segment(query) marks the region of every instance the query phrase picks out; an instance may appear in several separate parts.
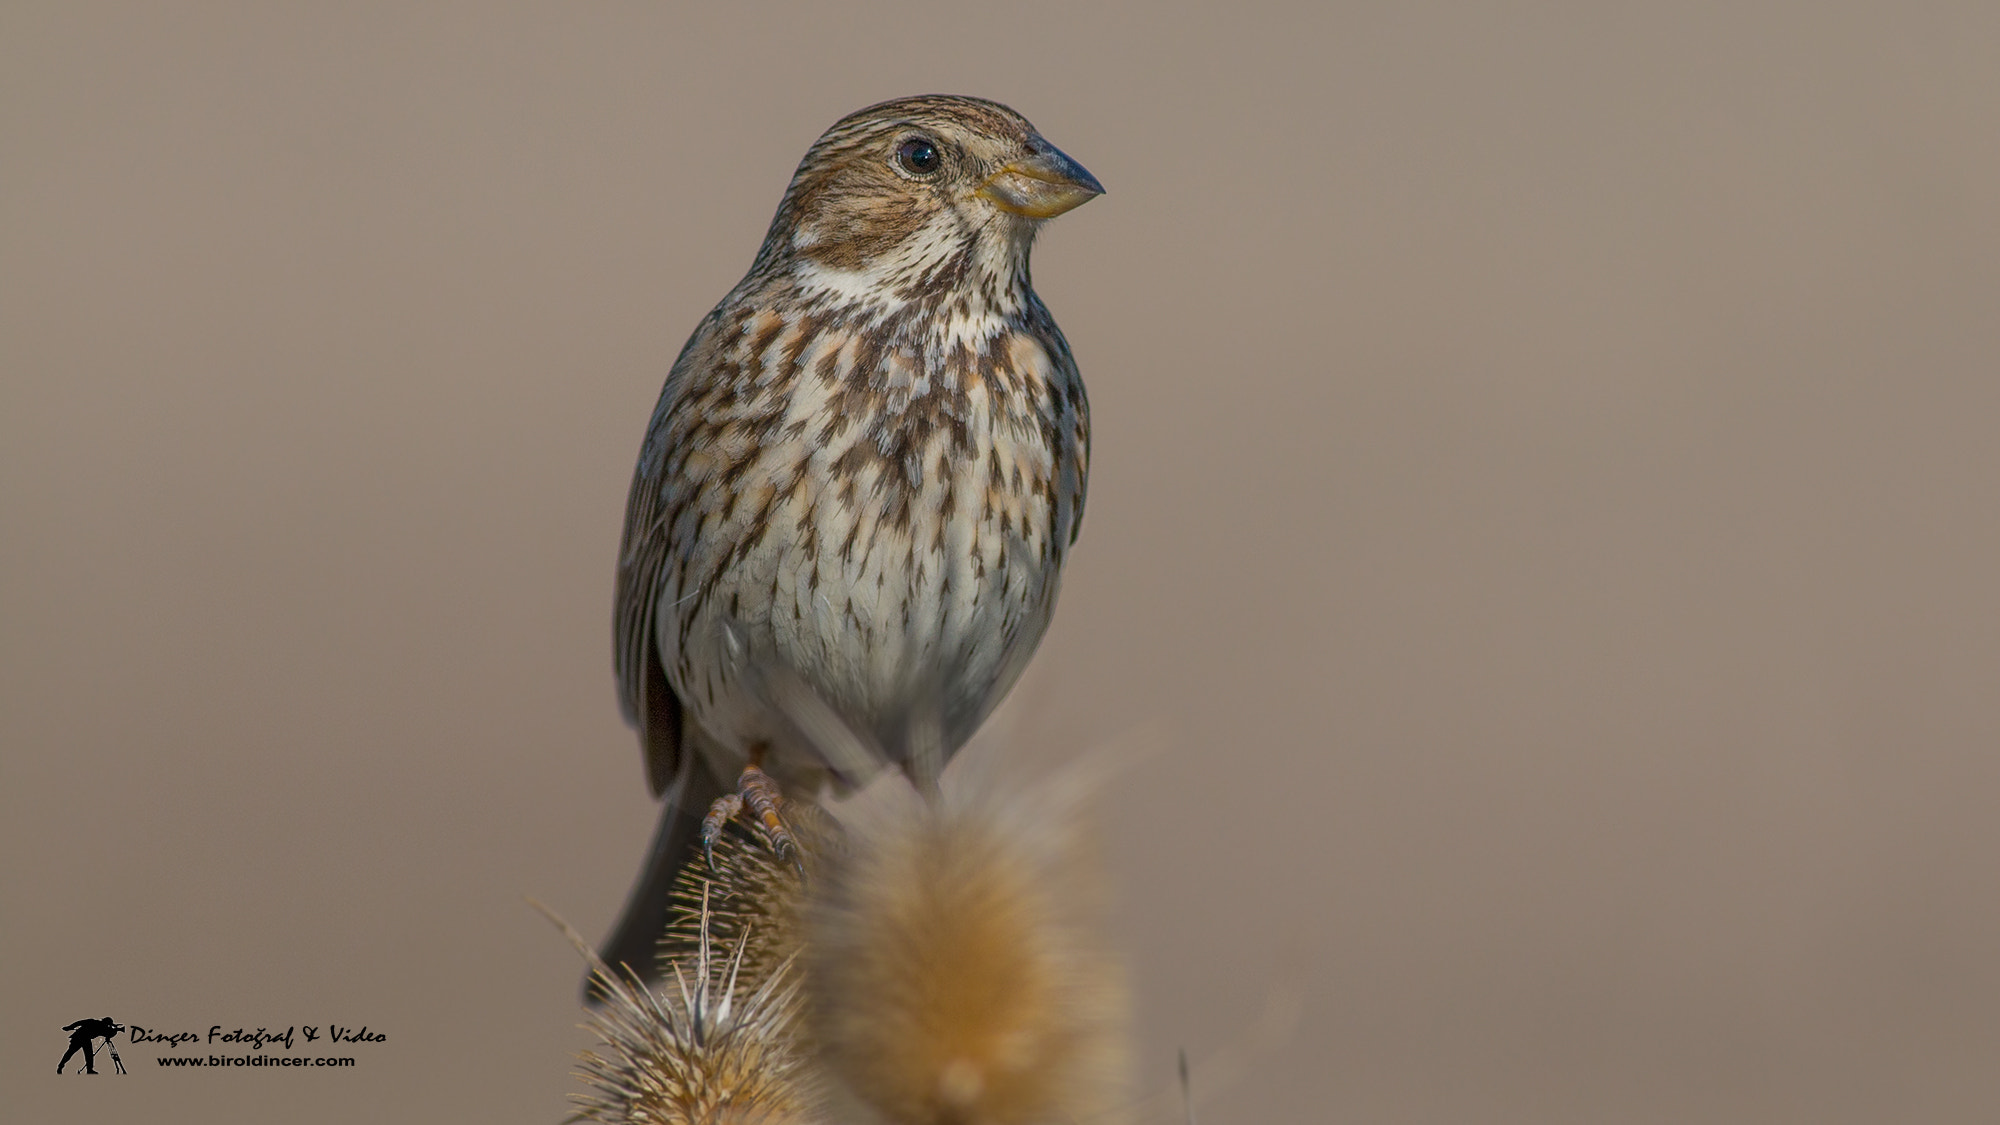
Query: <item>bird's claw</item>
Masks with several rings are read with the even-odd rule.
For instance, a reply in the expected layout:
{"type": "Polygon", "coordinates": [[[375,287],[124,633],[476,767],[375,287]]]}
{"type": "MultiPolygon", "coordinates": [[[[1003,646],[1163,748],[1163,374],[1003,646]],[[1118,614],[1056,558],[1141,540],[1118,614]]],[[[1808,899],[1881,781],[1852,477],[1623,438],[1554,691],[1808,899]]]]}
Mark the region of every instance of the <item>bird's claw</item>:
{"type": "Polygon", "coordinates": [[[784,822],[780,812],[782,796],[776,783],[755,764],[744,769],[739,782],[739,792],[744,803],[756,820],[772,850],[782,858],[791,860],[796,867],[799,863],[799,850],[794,836],[784,822]]]}
{"type": "Polygon", "coordinates": [[[699,841],[711,872],[717,871],[714,849],[727,823],[747,810],[771,849],[803,878],[805,873],[802,852],[794,835],[784,822],[781,812],[783,798],[776,782],[756,765],[749,765],[741,773],[737,792],[725,794],[714,801],[702,822],[699,841]]]}
{"type": "Polygon", "coordinates": [[[714,848],[727,822],[738,814],[744,807],[744,799],[738,793],[727,793],[716,799],[704,817],[701,827],[699,839],[709,869],[712,874],[718,871],[714,855],[714,848]]]}

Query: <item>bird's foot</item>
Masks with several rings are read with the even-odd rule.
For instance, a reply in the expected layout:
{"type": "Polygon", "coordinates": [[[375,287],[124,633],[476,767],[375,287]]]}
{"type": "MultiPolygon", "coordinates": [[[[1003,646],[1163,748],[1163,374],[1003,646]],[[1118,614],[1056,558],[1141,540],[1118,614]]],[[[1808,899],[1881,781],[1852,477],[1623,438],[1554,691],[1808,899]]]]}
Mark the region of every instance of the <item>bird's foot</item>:
{"type": "Polygon", "coordinates": [[[717,871],[714,855],[714,848],[726,824],[742,810],[745,801],[736,793],[727,793],[716,799],[704,817],[701,827],[699,839],[709,870],[713,873],[717,871]]]}
{"type": "Polygon", "coordinates": [[[759,826],[772,850],[803,873],[799,849],[795,838],[780,814],[782,795],[775,781],[755,764],[750,764],[740,774],[737,792],[722,795],[712,804],[701,825],[700,842],[710,870],[715,871],[714,848],[727,822],[748,808],[751,819],[759,826]]]}

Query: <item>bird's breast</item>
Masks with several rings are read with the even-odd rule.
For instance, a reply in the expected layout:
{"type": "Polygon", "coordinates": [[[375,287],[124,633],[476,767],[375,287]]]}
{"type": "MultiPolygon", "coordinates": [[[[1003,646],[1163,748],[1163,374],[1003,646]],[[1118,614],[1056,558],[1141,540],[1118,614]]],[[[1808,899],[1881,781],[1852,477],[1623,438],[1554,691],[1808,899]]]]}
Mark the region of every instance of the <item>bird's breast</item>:
{"type": "Polygon", "coordinates": [[[949,371],[894,352],[876,358],[875,379],[819,378],[810,361],[755,449],[716,452],[735,471],[737,500],[709,523],[693,548],[707,587],[668,595],[692,598],[691,613],[677,619],[687,700],[702,723],[727,742],[777,738],[742,666],[801,680],[843,716],[894,753],[905,728],[921,710],[942,723],[947,752],[965,739],[1012,682],[1048,623],[1077,502],[1076,457],[1046,406],[1051,359],[1033,339],[1002,338],[992,360],[949,371]]]}

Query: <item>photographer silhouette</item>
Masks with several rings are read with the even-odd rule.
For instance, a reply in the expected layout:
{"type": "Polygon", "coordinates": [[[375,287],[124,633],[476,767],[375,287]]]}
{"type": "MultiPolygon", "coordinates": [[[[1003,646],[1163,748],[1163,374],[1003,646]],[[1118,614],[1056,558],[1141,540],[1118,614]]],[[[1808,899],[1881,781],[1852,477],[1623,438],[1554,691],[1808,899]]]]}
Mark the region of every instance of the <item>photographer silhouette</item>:
{"type": "Polygon", "coordinates": [[[87,1019],[78,1021],[62,1028],[71,1033],[69,1046],[58,1065],[59,1075],[72,1056],[81,1048],[85,1056],[86,1069],[84,1073],[95,1074],[93,1049],[90,1042],[94,1038],[104,1038],[106,1048],[110,1050],[119,1073],[123,1073],[124,1069],[111,1042],[112,1038],[127,1029],[108,1017],[100,1019],[87,1019]]]}

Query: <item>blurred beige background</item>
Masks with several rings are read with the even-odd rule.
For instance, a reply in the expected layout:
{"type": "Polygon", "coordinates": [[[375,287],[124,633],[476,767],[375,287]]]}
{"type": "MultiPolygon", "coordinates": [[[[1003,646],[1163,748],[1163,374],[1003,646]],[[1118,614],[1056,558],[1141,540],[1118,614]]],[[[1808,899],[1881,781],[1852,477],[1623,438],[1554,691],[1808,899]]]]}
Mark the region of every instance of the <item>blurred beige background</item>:
{"type": "Polygon", "coordinates": [[[11,3],[0,11],[0,991],[0,1071],[13,1120],[552,1122],[564,1114],[579,964],[523,894],[599,934],[620,903],[654,816],[609,668],[611,576],[628,475],[658,384],[689,328],[745,269],[797,157],[842,112],[905,92],[967,91],[1014,104],[1111,188],[1045,233],[1035,268],[1088,378],[1097,430],[1089,517],[1056,624],[1004,721],[1025,761],[1140,738],[1158,751],[1104,807],[1118,917],[1140,991],[1143,1079],[1163,1085],[1185,1045],[1208,1122],[1974,1122],[2000,1119],[2000,7],[1920,4],[1130,6],[565,4],[128,6],[11,3]],[[365,1024],[390,1036],[351,1071],[160,1071],[148,1046],[122,1044],[128,1079],[55,1079],[65,1022],[106,1013],[144,1025],[365,1024]],[[1268,996],[1295,992],[1303,1014],[1273,1040],[1254,1031],[1268,996]]]}

